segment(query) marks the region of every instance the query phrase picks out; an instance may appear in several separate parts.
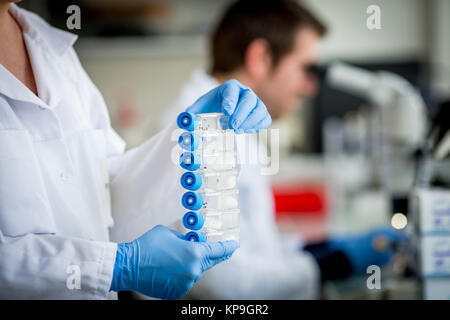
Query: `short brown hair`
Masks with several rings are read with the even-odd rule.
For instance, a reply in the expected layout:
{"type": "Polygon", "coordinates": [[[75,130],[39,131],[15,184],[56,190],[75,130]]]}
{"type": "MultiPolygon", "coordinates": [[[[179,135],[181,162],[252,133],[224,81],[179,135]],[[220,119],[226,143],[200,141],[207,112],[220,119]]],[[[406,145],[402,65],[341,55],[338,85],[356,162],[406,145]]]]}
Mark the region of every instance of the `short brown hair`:
{"type": "Polygon", "coordinates": [[[311,27],[322,37],[326,32],[326,27],[309,11],[294,0],[240,0],[233,3],[224,13],[212,35],[210,46],[212,60],[211,73],[226,73],[231,72],[244,64],[245,53],[249,45],[256,39],[265,39],[270,47],[272,62],[275,66],[282,57],[293,49],[295,33],[302,27],[311,27]]]}

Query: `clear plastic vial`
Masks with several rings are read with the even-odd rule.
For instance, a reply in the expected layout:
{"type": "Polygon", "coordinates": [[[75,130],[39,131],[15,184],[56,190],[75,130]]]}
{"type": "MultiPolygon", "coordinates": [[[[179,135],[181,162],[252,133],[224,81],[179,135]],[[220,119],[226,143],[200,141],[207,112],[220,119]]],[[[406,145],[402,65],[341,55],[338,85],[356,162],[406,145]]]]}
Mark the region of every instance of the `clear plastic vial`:
{"type": "Polygon", "coordinates": [[[191,191],[186,192],[182,197],[181,201],[183,206],[187,209],[196,211],[202,209],[215,210],[219,210],[238,209],[238,189],[230,189],[232,190],[227,190],[209,193],[203,193],[191,191]]]}
{"type": "Polygon", "coordinates": [[[234,240],[239,242],[240,238],[240,231],[238,227],[237,229],[217,230],[194,231],[190,231],[186,234],[185,239],[189,241],[198,242],[214,242],[219,241],[234,240]]]}
{"type": "Polygon", "coordinates": [[[205,232],[205,236],[207,241],[213,242],[218,241],[234,240],[238,242],[239,242],[240,238],[240,232],[239,228],[235,228],[237,229],[214,230],[210,229],[205,232]]]}
{"type": "Polygon", "coordinates": [[[180,156],[180,166],[186,170],[195,171],[197,170],[202,171],[210,171],[215,172],[220,171],[233,170],[237,168],[236,154],[228,152],[220,152],[213,154],[200,154],[196,152],[183,152],[180,156]]]}
{"type": "Polygon", "coordinates": [[[211,113],[195,114],[188,112],[182,112],[177,119],[177,124],[179,128],[192,132],[192,131],[209,132],[221,131],[225,131],[229,129],[229,116],[227,116],[222,113],[211,113]]]}
{"type": "Polygon", "coordinates": [[[203,228],[216,230],[235,229],[239,227],[239,216],[240,212],[239,209],[230,209],[232,210],[218,211],[210,211],[206,210],[200,211],[187,211],[183,217],[183,224],[185,228],[192,230],[199,230],[203,228]]]}
{"type": "Polygon", "coordinates": [[[213,133],[204,132],[200,134],[193,132],[183,132],[179,137],[178,141],[180,146],[184,149],[190,151],[194,151],[195,149],[199,153],[210,155],[219,152],[230,152],[234,150],[234,133],[226,132],[227,131],[221,132],[211,132],[213,133]]]}
{"type": "Polygon", "coordinates": [[[208,193],[231,189],[236,188],[237,182],[237,174],[235,170],[231,170],[229,171],[205,172],[202,174],[198,172],[185,172],[180,178],[181,185],[187,190],[196,191],[203,193],[208,193]]]}

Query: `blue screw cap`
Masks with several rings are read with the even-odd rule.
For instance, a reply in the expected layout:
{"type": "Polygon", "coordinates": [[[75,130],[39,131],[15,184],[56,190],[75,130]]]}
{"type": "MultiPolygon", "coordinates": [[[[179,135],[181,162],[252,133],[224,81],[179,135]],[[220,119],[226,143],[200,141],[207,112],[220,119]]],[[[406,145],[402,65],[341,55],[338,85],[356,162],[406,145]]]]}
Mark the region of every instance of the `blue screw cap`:
{"type": "Polygon", "coordinates": [[[202,232],[194,231],[190,231],[192,232],[188,232],[185,236],[185,240],[195,242],[206,242],[206,237],[202,232]]]}
{"type": "Polygon", "coordinates": [[[182,112],[177,118],[177,124],[179,128],[189,131],[193,131],[197,129],[198,127],[198,116],[192,113],[188,112],[182,112]]]}
{"type": "Polygon", "coordinates": [[[194,191],[199,189],[201,187],[202,183],[202,178],[200,174],[193,172],[185,172],[181,177],[181,184],[185,189],[192,190],[194,191]]]}
{"type": "Polygon", "coordinates": [[[180,159],[180,165],[183,169],[193,171],[197,170],[200,167],[201,163],[199,154],[194,153],[190,152],[185,152],[181,154],[180,159]]]}
{"type": "Polygon", "coordinates": [[[198,212],[188,211],[183,217],[183,224],[185,228],[193,230],[198,230],[202,228],[204,224],[204,218],[202,214],[198,212]]]}
{"type": "Polygon", "coordinates": [[[189,132],[183,132],[179,137],[178,142],[181,148],[182,148],[189,151],[193,151],[197,149],[200,143],[200,137],[197,135],[193,133],[189,132]]]}
{"type": "Polygon", "coordinates": [[[203,198],[201,194],[189,191],[184,194],[182,198],[182,204],[186,209],[191,210],[197,210],[201,208],[203,204],[203,198]]]}

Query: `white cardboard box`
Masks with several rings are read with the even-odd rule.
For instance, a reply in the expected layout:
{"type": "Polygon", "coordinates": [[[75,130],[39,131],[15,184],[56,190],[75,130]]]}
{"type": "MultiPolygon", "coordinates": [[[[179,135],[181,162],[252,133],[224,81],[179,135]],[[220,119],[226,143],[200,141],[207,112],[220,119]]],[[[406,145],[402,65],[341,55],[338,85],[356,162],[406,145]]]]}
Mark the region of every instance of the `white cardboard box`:
{"type": "Polygon", "coordinates": [[[444,189],[434,188],[432,189],[421,189],[417,190],[418,207],[420,219],[420,230],[423,235],[438,233],[448,233],[448,237],[450,237],[450,190],[444,189]]]}
{"type": "Polygon", "coordinates": [[[421,240],[421,263],[422,275],[425,277],[450,277],[450,237],[446,236],[424,236],[421,240]]]}

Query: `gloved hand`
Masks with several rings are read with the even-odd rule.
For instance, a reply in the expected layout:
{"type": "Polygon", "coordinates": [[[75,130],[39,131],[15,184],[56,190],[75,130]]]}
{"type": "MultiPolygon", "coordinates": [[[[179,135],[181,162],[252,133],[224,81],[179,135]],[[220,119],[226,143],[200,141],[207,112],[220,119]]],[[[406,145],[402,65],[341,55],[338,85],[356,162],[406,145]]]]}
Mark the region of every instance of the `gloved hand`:
{"type": "Polygon", "coordinates": [[[234,241],[203,243],[190,242],[183,239],[184,236],[180,233],[162,226],[158,225],[134,241],[127,243],[122,243],[118,245],[111,290],[115,291],[130,290],[139,292],[152,297],[167,299],[178,299],[186,295],[196,281],[200,279],[204,271],[223,261],[227,260],[238,247],[238,243],[234,241]]]}
{"type": "Polygon", "coordinates": [[[407,240],[406,235],[401,231],[388,227],[380,227],[368,233],[360,235],[342,236],[329,239],[328,246],[333,250],[341,250],[349,260],[354,274],[365,274],[368,266],[373,265],[383,266],[388,263],[392,255],[395,246],[407,240]]]}
{"type": "Polygon", "coordinates": [[[226,115],[230,116],[230,126],[237,133],[253,133],[269,127],[272,120],[264,104],[255,94],[251,89],[243,85],[236,80],[232,79],[225,82],[221,85],[202,96],[192,105],[186,109],[187,112],[198,113],[207,113],[222,112],[226,115]]]}

